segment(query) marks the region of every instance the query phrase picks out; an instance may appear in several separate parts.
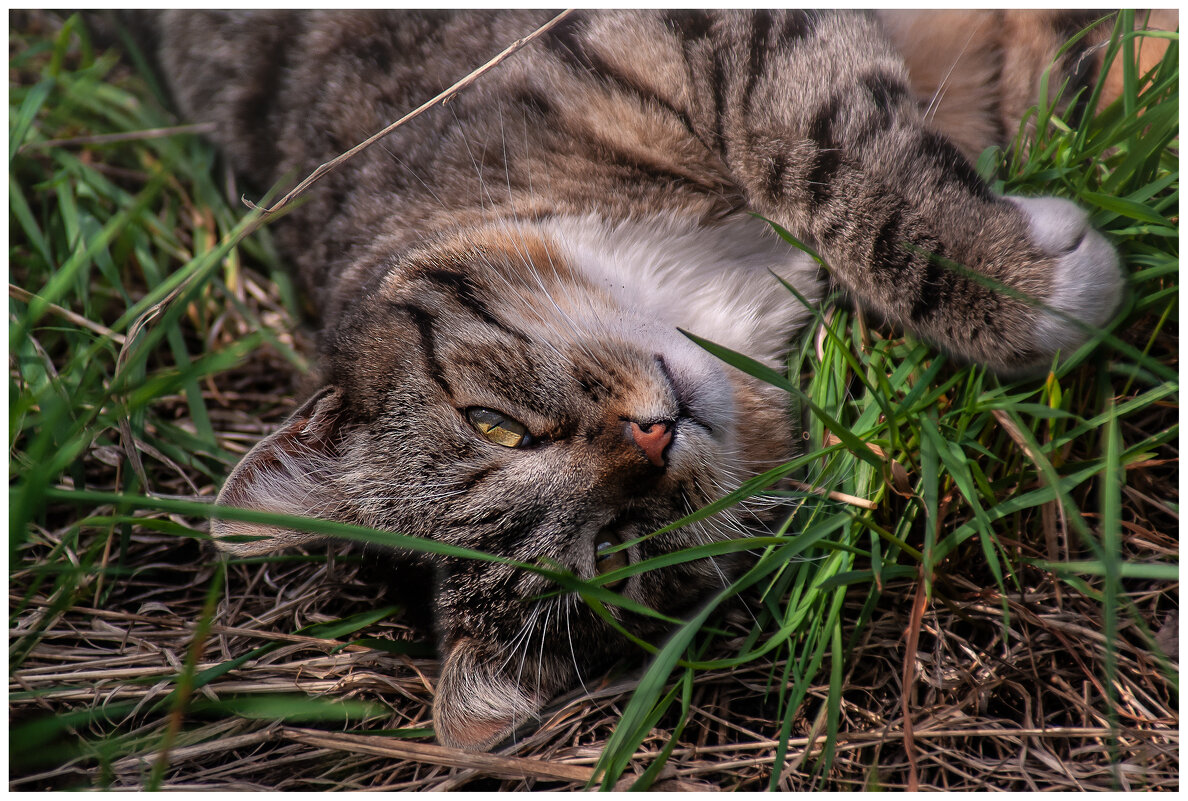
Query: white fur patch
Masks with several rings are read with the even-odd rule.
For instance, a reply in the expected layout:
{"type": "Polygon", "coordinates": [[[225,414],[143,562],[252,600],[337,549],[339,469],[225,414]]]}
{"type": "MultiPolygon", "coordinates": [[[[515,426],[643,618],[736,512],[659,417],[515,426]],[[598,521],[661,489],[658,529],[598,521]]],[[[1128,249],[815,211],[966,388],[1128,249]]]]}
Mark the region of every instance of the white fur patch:
{"type": "MultiPolygon", "coordinates": [[[[1052,294],[1044,300],[1046,304],[1061,313],[1090,326],[1099,327],[1109,321],[1121,299],[1124,283],[1117,254],[1106,238],[1089,226],[1087,213],[1071,202],[1056,198],[1006,197],[1024,212],[1030,223],[1030,233],[1035,244],[1056,258],[1052,294]]],[[[1087,338],[1084,330],[1061,315],[1044,312],[1039,315],[1035,333],[1037,346],[1048,353],[1061,350],[1066,354],[1087,338]]]]}
{"type": "Polygon", "coordinates": [[[783,278],[812,302],[819,301],[822,289],[813,259],[779,238],[766,223],[747,215],[738,215],[711,226],[674,215],[614,224],[592,216],[554,218],[541,224],[575,266],[596,284],[629,306],[643,310],[651,320],[671,330],[679,328],[769,363],[785,353],[789,338],[810,315],[771,273],[783,278]]]}

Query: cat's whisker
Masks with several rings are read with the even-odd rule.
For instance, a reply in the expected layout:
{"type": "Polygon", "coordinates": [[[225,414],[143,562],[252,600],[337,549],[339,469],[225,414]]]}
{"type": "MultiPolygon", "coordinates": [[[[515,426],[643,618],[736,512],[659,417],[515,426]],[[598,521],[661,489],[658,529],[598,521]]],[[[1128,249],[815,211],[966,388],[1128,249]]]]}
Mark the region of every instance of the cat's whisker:
{"type": "Polygon", "coordinates": [[[508,654],[508,658],[499,666],[501,670],[506,667],[507,663],[514,655],[518,649],[520,642],[527,636],[531,629],[532,617],[532,611],[525,617],[525,621],[515,636],[496,649],[496,656],[501,655],[508,654]]]}
{"type": "Polygon", "coordinates": [[[575,651],[572,631],[570,623],[571,614],[579,599],[579,594],[571,592],[564,597],[565,620],[568,645],[575,671],[575,675],[584,692],[588,695],[589,693],[582,677],[582,672],[575,651]]]}
{"type": "MultiPolygon", "coordinates": [[[[496,204],[494,197],[488,189],[484,178],[481,160],[476,159],[471,149],[469,137],[467,135],[466,126],[462,125],[453,106],[449,106],[454,119],[457,129],[461,135],[462,143],[478,178],[480,210],[490,219],[494,219],[496,204]],[[484,201],[484,197],[489,201],[489,205],[484,201]]],[[[485,155],[486,145],[484,142],[483,149],[485,155]]]]}
{"type": "Polygon", "coordinates": [[[536,693],[537,697],[541,697],[542,691],[541,685],[544,669],[544,655],[546,644],[548,640],[547,636],[549,623],[553,611],[556,607],[556,603],[546,603],[547,608],[543,623],[541,627],[540,647],[539,649],[536,676],[536,693]]]}
{"type": "Polygon", "coordinates": [[[405,162],[398,155],[382,143],[380,145],[389,156],[424,187],[438,204],[445,208],[449,208],[447,204],[440,198],[429,184],[425,182],[418,172],[414,170],[405,162]]]}
{"type": "Polygon", "coordinates": [[[716,558],[711,556],[707,558],[707,560],[711,566],[718,575],[723,589],[729,588],[729,582],[725,574],[718,565],[716,558]]]}
{"type": "Polygon", "coordinates": [[[964,55],[978,29],[977,27],[971,29],[961,49],[950,65],[947,71],[934,92],[922,116],[925,120],[930,121],[934,119],[944,95],[953,72],[964,55]]]}
{"type": "Polygon", "coordinates": [[[519,652],[520,659],[517,671],[517,685],[521,684],[524,662],[529,649],[536,622],[540,614],[541,604],[537,601],[527,619],[520,635],[513,642],[513,647],[509,651],[507,660],[505,660],[504,666],[519,652]]]}
{"type": "MultiPolygon", "coordinates": [[[[524,661],[531,643],[531,633],[534,629],[535,623],[539,614],[540,604],[537,602],[525,630],[528,632],[528,637],[523,643],[523,648],[517,647],[521,653],[521,657],[516,678],[516,686],[523,687],[522,677],[524,661]]],[[[513,712],[510,727],[514,735],[515,731],[519,728],[519,722],[514,710],[513,712]]]]}
{"type": "MultiPolygon", "coordinates": [[[[711,543],[720,539],[712,535],[704,524],[706,520],[689,527],[695,539],[705,544],[711,543]]],[[[709,556],[705,559],[718,576],[724,590],[729,586],[729,581],[726,575],[719,565],[716,557],[709,556]]],[[[694,511],[691,504],[686,499],[685,506],[687,515],[694,511]]],[[[737,536],[744,537],[751,536],[749,532],[740,533],[736,531],[737,536]]],[[[753,615],[748,607],[748,613],[753,615]]]]}

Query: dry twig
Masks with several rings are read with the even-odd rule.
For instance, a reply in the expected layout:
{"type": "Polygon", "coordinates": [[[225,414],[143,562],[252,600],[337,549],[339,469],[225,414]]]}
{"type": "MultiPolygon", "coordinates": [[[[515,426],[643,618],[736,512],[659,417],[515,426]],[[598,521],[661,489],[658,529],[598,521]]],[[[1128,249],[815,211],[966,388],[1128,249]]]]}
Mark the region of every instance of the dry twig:
{"type": "Polygon", "coordinates": [[[554,27],[571,13],[571,8],[560,13],[528,35],[514,42],[493,58],[428,101],[354,147],[320,166],[271,207],[261,209],[244,197],[243,201],[251,210],[261,210],[261,216],[253,223],[249,232],[284,210],[315,183],[355,156],[367,149],[425,111],[439,104],[444,104],[513,54],[554,27]]]}

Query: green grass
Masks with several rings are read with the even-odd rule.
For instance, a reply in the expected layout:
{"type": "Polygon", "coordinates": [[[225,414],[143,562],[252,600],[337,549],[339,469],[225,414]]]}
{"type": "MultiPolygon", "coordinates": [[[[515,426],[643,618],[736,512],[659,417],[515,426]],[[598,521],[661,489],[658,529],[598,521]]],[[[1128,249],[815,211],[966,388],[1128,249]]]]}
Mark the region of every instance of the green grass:
{"type": "MultiPolygon", "coordinates": [[[[1112,324],[1052,369],[1045,380],[1002,382],[978,366],[954,367],[928,347],[906,339],[881,337],[843,306],[831,307],[805,339],[789,374],[806,378],[793,383],[736,354],[699,342],[735,366],[784,389],[807,410],[809,443],[834,442],[808,454],[813,485],[874,501],[877,509],[846,508],[808,494],[784,530],[796,534],[788,544],[767,546],[757,563],[714,603],[748,586],[762,587],[758,618],[742,652],[735,658],[702,662],[708,608],[689,622],[661,651],[625,712],[598,765],[615,780],[663,708],[680,700],[668,688],[672,679],[688,683],[701,670],[726,669],[773,652],[782,721],[780,736],[785,742],[809,685],[828,664],[827,734],[836,735],[845,640],[858,635],[839,614],[847,591],[867,595],[863,614],[874,608],[881,585],[890,580],[920,575],[930,596],[943,573],[982,574],[998,591],[1005,628],[1010,623],[1007,598],[1034,584],[1033,570],[1046,571],[1103,606],[1107,641],[1113,642],[1120,617],[1129,617],[1150,637],[1127,592],[1127,579],[1175,582],[1179,576],[1176,558],[1127,558],[1121,496],[1128,467],[1174,449],[1179,432],[1174,416],[1161,416],[1167,426],[1121,439],[1120,427],[1178,399],[1176,354],[1159,347],[1161,337],[1174,338],[1178,311],[1178,70],[1174,43],[1154,75],[1140,76],[1128,69],[1123,97],[1075,129],[1043,102],[1032,120],[1038,136],[1021,135],[1012,153],[987,152],[979,165],[1001,193],[1067,196],[1090,210],[1092,223],[1118,245],[1130,273],[1130,296],[1112,324]],[[1059,554],[1026,555],[1044,543],[1042,533],[1019,530],[1041,519],[1043,506],[1057,507],[1073,538],[1059,554]]],[[[831,748],[825,747],[813,772],[822,779],[830,773],[831,748]]],[[[1107,64],[1139,35],[1131,33],[1112,42],[1107,64]]],[[[1111,650],[1107,650],[1104,681],[1113,687],[1111,650]]],[[[1102,706],[1113,719],[1116,698],[1110,694],[1102,706]]],[[[772,772],[769,789],[778,789],[779,771],[772,772]]],[[[1175,670],[1164,660],[1164,668],[1176,685],[1175,670]]]]}
{"type": "MultiPolygon", "coordinates": [[[[596,770],[606,789],[635,770],[635,790],[657,782],[683,731],[693,727],[699,676],[758,667],[766,674],[767,735],[778,742],[773,764],[783,765],[794,733],[820,735],[822,748],[799,761],[797,787],[837,789],[839,733],[851,725],[848,679],[858,667],[852,656],[875,621],[894,613],[919,637],[920,619],[887,607],[887,597],[919,597],[929,609],[961,609],[976,600],[999,610],[1002,641],[1017,645],[1016,619],[1028,594],[1054,586],[1092,627],[1100,620],[1108,647],[1085,658],[1086,684],[1100,688],[1087,704],[1119,726],[1117,639],[1147,648],[1163,681],[1176,693],[1177,672],[1155,647],[1150,598],[1166,597],[1178,579],[1177,555],[1154,550],[1133,528],[1141,519],[1172,526],[1177,518],[1178,72],[1175,39],[1151,76],[1126,68],[1124,96],[1089,120],[1065,119],[1043,101],[1010,153],[986,152],[978,167],[1004,193],[1057,195],[1077,200],[1121,251],[1130,282],[1123,309],[1106,329],[1040,379],[1006,382],[975,366],[956,366],[925,344],[871,327],[837,298],[824,303],[784,376],[702,342],[724,359],[786,390],[806,421],[806,455],[747,483],[726,502],[764,491],[793,497],[796,513],[772,536],[678,554],[684,560],[746,546],[759,556],[740,577],[662,642],[640,644],[655,655],[607,736],[596,770]],[[813,492],[772,489],[784,475],[816,488],[870,501],[870,509],[813,492]],[[728,624],[718,612],[741,594],[754,614],[749,625],[728,624]],[[669,742],[641,763],[640,748],[657,725],[674,732],[669,742]]],[[[226,433],[225,386],[239,387],[243,417],[279,421],[288,407],[248,397],[284,391],[277,373],[308,368],[290,334],[299,310],[264,232],[240,241],[246,210],[226,200],[214,150],[192,133],[115,142],[53,142],[175,126],[147,74],[127,74],[113,55],[94,51],[80,23],[72,18],[55,36],[13,32],[10,93],[10,283],[23,290],[10,293],[10,673],[19,672],[57,623],[80,607],[100,608],[139,572],[137,543],[146,531],[185,542],[205,539],[209,499],[247,442],[226,433]]],[[[210,701],[198,690],[275,648],[275,642],[198,671],[226,568],[216,567],[194,593],[204,611],[169,697],[146,709],[99,703],[36,713],[26,704],[11,718],[13,773],[26,773],[74,761],[94,771],[86,786],[107,786],[115,760],[201,739],[201,720],[225,717],[384,723],[375,705],[277,694],[210,701]]],[[[343,641],[364,636],[392,609],[374,608],[290,632],[343,641]]],[[[655,565],[634,565],[587,584],[535,565],[596,607],[625,601],[601,586],[655,565]]],[[[432,551],[445,546],[362,529],[312,522],[308,530],[432,551]]],[[[1115,37],[1106,58],[1131,58],[1136,34],[1115,37]]],[[[168,760],[157,759],[144,786],[162,786],[168,760]]],[[[867,787],[889,781],[872,767],[867,787]]],[[[763,784],[782,787],[778,767],[763,784]]]]}

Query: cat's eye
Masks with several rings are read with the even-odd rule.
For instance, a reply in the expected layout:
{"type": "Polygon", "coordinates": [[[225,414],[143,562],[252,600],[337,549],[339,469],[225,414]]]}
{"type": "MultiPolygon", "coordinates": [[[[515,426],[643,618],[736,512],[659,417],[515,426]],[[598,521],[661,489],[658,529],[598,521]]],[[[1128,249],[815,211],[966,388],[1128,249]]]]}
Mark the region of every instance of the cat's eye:
{"type": "Polygon", "coordinates": [[[506,447],[513,448],[521,447],[531,444],[531,436],[523,424],[498,412],[489,409],[478,407],[472,407],[465,412],[470,423],[484,438],[493,443],[506,447]]]}
{"type": "MultiPolygon", "coordinates": [[[[595,573],[601,575],[628,566],[629,558],[626,549],[611,550],[622,543],[621,539],[613,534],[602,532],[595,538],[595,573]]],[[[609,589],[617,586],[627,579],[622,580],[606,585],[609,589]]]]}

